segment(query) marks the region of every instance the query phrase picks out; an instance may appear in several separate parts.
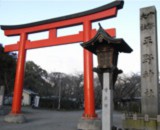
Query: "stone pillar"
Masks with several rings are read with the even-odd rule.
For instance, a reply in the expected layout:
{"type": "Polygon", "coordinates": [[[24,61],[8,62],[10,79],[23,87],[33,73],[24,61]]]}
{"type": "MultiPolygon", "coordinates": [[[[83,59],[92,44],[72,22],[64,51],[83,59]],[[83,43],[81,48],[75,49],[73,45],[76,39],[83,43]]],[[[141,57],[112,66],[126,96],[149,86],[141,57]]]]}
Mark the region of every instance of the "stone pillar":
{"type": "Polygon", "coordinates": [[[158,55],[157,36],[157,27],[156,10],[154,6],[152,6],[150,7],[141,8],[140,11],[140,23],[141,51],[141,95],[142,99],[141,103],[142,107],[142,113],[143,115],[147,114],[150,116],[157,116],[158,113],[159,115],[159,100],[158,102],[159,97],[158,76],[158,55]]]}
{"type": "Polygon", "coordinates": [[[158,74],[158,56],[157,35],[157,25],[156,10],[154,6],[150,6],[150,7],[141,8],[140,11],[140,25],[141,55],[141,102],[142,114],[138,115],[128,116],[127,115],[123,121],[123,127],[129,129],[134,129],[155,130],[160,130],[160,119],[158,113],[159,115],[159,99],[158,74]]]}

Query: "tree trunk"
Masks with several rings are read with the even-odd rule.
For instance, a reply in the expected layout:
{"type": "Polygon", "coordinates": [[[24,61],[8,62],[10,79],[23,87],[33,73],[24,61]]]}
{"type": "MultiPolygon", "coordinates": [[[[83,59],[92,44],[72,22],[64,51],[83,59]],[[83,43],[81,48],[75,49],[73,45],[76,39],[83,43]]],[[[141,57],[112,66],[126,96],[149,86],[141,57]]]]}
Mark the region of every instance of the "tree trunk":
{"type": "Polygon", "coordinates": [[[59,91],[59,95],[58,106],[58,110],[62,109],[61,108],[61,82],[60,80],[59,91]]]}

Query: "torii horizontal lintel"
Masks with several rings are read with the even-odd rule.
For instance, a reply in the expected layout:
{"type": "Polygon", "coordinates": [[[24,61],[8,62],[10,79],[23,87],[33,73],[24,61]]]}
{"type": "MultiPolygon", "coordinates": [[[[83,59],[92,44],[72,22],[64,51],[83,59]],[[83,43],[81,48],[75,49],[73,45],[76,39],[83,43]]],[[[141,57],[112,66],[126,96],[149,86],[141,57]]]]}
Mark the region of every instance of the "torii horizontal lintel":
{"type": "MultiPolygon", "coordinates": [[[[26,51],[28,49],[32,49],[46,47],[60,45],[75,43],[79,42],[83,42],[83,31],[81,31],[77,34],[69,35],[65,36],[57,37],[52,38],[51,36],[49,39],[38,40],[34,41],[27,40],[25,46],[26,51]]],[[[13,44],[7,45],[5,47],[5,52],[16,51],[20,50],[19,49],[19,42],[15,43],[17,44],[13,44]]],[[[116,36],[116,32],[115,28],[111,28],[113,29],[108,29],[104,30],[112,37],[115,37],[116,36]]],[[[94,28],[91,32],[91,37],[93,38],[97,32],[94,28]]]]}

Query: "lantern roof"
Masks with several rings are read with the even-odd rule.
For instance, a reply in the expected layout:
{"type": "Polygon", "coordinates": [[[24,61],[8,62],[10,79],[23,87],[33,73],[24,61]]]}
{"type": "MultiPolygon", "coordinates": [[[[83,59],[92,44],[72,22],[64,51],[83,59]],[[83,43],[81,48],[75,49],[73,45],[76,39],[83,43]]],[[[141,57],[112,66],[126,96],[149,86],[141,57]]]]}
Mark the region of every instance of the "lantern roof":
{"type": "Polygon", "coordinates": [[[98,31],[97,32],[97,33],[90,41],[82,43],[81,46],[95,54],[97,54],[96,50],[98,46],[103,44],[104,45],[109,45],[113,47],[114,48],[119,52],[130,53],[133,51],[131,47],[121,38],[113,38],[106,32],[105,31],[101,26],[99,23],[99,27],[100,26],[98,31]]]}

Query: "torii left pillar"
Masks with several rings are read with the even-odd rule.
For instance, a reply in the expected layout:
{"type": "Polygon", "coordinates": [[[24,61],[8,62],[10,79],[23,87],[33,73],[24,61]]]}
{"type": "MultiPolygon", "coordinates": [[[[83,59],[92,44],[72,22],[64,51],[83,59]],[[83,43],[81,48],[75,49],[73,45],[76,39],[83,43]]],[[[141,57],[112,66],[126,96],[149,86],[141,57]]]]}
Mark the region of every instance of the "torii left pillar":
{"type": "Polygon", "coordinates": [[[18,45],[19,45],[18,58],[16,70],[16,75],[15,79],[14,92],[13,98],[12,107],[11,113],[4,118],[5,121],[15,123],[22,123],[26,121],[26,120],[23,114],[21,114],[21,103],[23,87],[24,75],[25,64],[26,54],[25,44],[27,40],[27,35],[26,33],[22,33],[20,36],[20,41],[18,45]]]}

